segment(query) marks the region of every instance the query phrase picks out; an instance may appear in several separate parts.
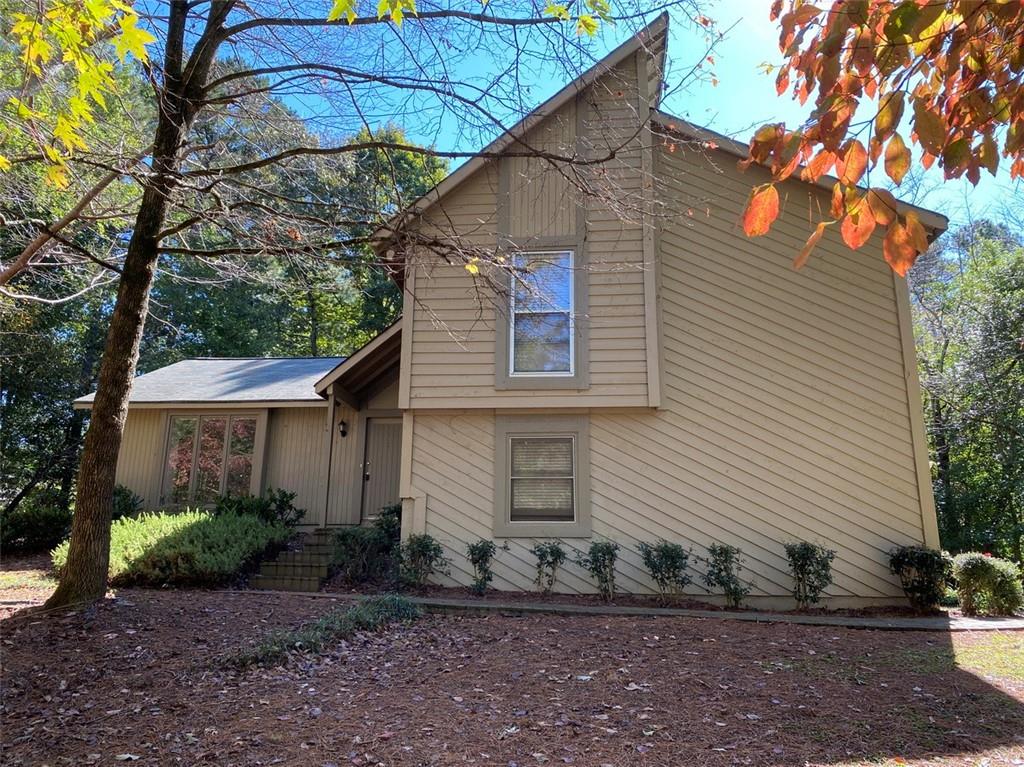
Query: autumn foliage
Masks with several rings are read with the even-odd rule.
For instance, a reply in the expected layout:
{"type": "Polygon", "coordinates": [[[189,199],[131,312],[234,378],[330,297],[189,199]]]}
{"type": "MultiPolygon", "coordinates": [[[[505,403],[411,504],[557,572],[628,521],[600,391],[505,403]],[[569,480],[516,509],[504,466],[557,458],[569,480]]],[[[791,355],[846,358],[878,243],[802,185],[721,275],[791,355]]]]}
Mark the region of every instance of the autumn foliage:
{"type": "Polygon", "coordinates": [[[797,173],[804,181],[817,182],[829,173],[836,177],[829,214],[818,224],[794,263],[798,268],[805,263],[828,226],[838,225],[843,240],[853,249],[861,247],[878,228],[884,229],[884,256],[894,270],[903,276],[928,244],[925,230],[913,211],[900,208],[891,193],[868,182],[872,169],[879,168],[898,186],[913,163],[911,145],[919,145],[921,164],[927,169],[937,163],[948,179],[965,176],[976,185],[984,170],[995,176],[1002,157],[1009,162],[1011,179],[1024,175],[1024,0],[835,0],[825,9],[800,0],[774,0],[771,17],[781,25],[780,48],[786,58],[775,79],[779,96],[788,91],[802,104],[813,98],[814,109],[805,125],[789,131],[783,123],[763,125],[755,134],[741,168],[757,162],[771,169],[772,181],[753,190],[741,222],[748,237],[766,234],[779,213],[779,196],[773,185],[797,173]]]}

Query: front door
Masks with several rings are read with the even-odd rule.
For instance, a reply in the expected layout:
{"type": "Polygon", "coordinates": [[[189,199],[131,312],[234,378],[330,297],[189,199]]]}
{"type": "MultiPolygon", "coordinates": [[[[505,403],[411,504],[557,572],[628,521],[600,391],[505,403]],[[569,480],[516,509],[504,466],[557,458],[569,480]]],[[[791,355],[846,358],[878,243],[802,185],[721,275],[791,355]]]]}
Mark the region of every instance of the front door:
{"type": "Polygon", "coordinates": [[[400,502],[399,489],[401,461],[402,417],[369,417],[366,422],[366,436],[363,472],[361,512],[362,519],[375,517],[383,507],[400,502]]]}

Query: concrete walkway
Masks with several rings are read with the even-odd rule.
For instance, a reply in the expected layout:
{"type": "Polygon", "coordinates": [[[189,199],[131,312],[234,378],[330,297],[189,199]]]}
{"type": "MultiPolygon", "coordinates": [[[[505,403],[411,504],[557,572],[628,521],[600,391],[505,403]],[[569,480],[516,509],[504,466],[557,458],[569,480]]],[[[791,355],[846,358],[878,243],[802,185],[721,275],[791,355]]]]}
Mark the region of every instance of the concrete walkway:
{"type": "MultiPolygon", "coordinates": [[[[765,623],[781,623],[861,629],[901,631],[985,631],[989,630],[1024,631],[1024,617],[858,617],[839,615],[780,613],[752,611],[729,611],[606,605],[583,605],[552,602],[530,602],[406,596],[410,601],[419,605],[428,612],[477,614],[481,615],[490,613],[654,617],[665,617],[669,616],[765,623]]],[[[368,598],[373,595],[325,592],[285,592],[255,591],[250,593],[285,593],[299,597],[327,598],[353,602],[368,598]]]]}

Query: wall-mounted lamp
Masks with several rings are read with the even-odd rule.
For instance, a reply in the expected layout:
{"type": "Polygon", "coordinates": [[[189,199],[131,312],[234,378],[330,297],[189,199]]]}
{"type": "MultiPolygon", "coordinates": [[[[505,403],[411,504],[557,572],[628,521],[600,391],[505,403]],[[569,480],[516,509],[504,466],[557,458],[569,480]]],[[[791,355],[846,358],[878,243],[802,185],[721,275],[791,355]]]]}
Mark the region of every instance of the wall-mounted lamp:
{"type": "Polygon", "coordinates": [[[339,434],[343,438],[347,436],[348,432],[348,428],[347,424],[345,420],[341,420],[338,425],[339,434]]]}

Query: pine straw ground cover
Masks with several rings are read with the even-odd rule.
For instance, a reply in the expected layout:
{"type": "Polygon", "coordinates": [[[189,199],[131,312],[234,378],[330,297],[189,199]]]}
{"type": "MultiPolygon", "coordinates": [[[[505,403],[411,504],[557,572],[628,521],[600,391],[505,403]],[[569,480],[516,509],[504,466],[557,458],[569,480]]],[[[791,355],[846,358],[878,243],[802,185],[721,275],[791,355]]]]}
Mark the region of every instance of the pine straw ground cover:
{"type": "Polygon", "coordinates": [[[680,618],[625,618],[548,616],[432,617],[339,642],[316,657],[293,656],[283,665],[237,671],[223,663],[222,658],[277,629],[293,628],[339,606],[331,599],[237,592],[124,590],[92,609],[68,615],[17,615],[3,620],[2,759],[4,765],[338,765],[753,765],[856,764],[1011,765],[1024,763],[1024,633],[946,634],[879,632],[680,618]]]}

